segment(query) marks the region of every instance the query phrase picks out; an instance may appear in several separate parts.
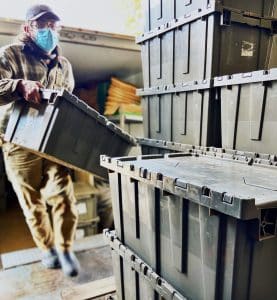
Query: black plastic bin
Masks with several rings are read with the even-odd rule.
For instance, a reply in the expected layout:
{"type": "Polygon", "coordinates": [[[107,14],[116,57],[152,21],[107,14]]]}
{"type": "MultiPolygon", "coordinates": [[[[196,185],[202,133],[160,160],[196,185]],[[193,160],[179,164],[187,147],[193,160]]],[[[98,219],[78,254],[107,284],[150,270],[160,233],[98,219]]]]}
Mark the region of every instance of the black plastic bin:
{"type": "Polygon", "coordinates": [[[162,25],[158,28],[143,34],[136,39],[141,46],[144,87],[149,87],[176,84],[196,80],[211,79],[212,77],[236,73],[248,72],[263,69],[267,69],[270,61],[270,67],[277,67],[277,62],[270,59],[273,37],[272,31],[275,31],[276,21],[257,17],[251,17],[239,12],[235,12],[224,8],[219,9],[214,5],[207,8],[194,11],[189,14],[162,25]]]}
{"type": "Polygon", "coordinates": [[[220,4],[234,9],[240,10],[251,13],[256,14],[260,16],[269,17],[276,15],[277,4],[277,0],[256,0],[252,1],[246,0],[209,0],[209,2],[216,1],[220,4]]]}
{"type": "Polygon", "coordinates": [[[117,237],[114,231],[104,230],[104,236],[108,241],[111,247],[114,274],[116,283],[117,297],[118,300],[129,300],[133,299],[142,300],[150,299],[165,300],[187,300],[169,284],[162,278],[157,275],[152,268],[148,265],[135,253],[123,244],[117,237]]]}
{"type": "Polygon", "coordinates": [[[163,155],[153,155],[113,159],[105,156],[101,157],[101,165],[110,170],[109,176],[111,188],[116,232],[120,241],[143,259],[158,275],[166,280],[185,297],[196,300],[201,299],[266,299],[275,300],[277,293],[276,279],[277,275],[277,191],[276,183],[277,179],[276,157],[271,159],[275,162],[258,159],[254,153],[248,156],[238,155],[231,151],[226,153],[218,151],[198,151],[198,153],[182,153],[163,155]]]}
{"type": "Polygon", "coordinates": [[[143,155],[156,154],[176,153],[181,152],[191,151],[195,149],[195,146],[187,144],[176,143],[162,140],[151,139],[143,138],[138,138],[137,141],[141,148],[141,152],[143,155]]]}
{"type": "Polygon", "coordinates": [[[171,141],[178,143],[207,146],[220,146],[220,103],[216,94],[216,90],[212,89],[210,81],[205,81],[199,82],[195,81],[173,86],[167,86],[166,89],[158,89],[152,88],[137,90],[137,94],[142,96],[143,115],[144,125],[144,136],[151,139],[171,141]]]}
{"type": "Polygon", "coordinates": [[[266,153],[277,154],[277,117],[276,113],[277,109],[277,69],[273,69],[266,71],[259,71],[250,73],[238,74],[216,78],[213,85],[220,90],[221,108],[222,147],[227,148],[266,153]]]}
{"type": "Polygon", "coordinates": [[[88,171],[102,177],[107,177],[107,172],[99,164],[99,156],[102,154],[108,154],[112,156],[118,156],[127,155],[132,146],[136,144],[134,138],[124,132],[119,128],[75,96],[65,91],[44,90],[41,95],[45,100],[39,105],[31,104],[26,101],[20,100],[15,102],[13,111],[9,120],[4,139],[9,142],[16,144],[45,157],[70,167],[88,171]]]}
{"type": "Polygon", "coordinates": [[[208,7],[212,5],[225,6],[231,9],[246,12],[250,14],[255,14],[261,17],[267,17],[274,16],[275,11],[277,3],[277,0],[257,0],[253,1],[245,0],[143,0],[144,26],[144,30],[148,31],[152,30],[161,25],[167,22],[171,21],[175,18],[178,18],[190,13],[193,11],[200,10],[208,7]]]}
{"type": "Polygon", "coordinates": [[[174,18],[174,1],[151,0],[143,0],[142,3],[143,8],[144,26],[144,31],[148,31],[155,28],[164,23],[165,23],[174,18]]]}

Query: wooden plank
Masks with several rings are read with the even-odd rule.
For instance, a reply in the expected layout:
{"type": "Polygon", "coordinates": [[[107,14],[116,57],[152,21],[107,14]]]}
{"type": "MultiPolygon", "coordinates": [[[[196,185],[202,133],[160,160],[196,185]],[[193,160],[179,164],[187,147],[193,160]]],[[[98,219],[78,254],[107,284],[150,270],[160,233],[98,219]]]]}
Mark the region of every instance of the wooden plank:
{"type": "Polygon", "coordinates": [[[113,276],[107,278],[72,287],[70,289],[66,289],[61,292],[61,299],[64,300],[79,300],[94,299],[98,297],[110,294],[114,292],[115,292],[116,288],[115,284],[115,280],[113,276]]]}

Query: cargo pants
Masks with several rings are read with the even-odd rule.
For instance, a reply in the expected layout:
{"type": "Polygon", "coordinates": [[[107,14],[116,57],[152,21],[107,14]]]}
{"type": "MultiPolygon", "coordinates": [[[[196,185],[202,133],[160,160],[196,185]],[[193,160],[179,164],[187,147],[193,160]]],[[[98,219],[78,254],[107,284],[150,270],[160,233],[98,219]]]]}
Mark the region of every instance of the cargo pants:
{"type": "Polygon", "coordinates": [[[16,194],[35,243],[43,251],[55,246],[59,251],[69,250],[72,246],[77,225],[78,213],[75,205],[76,201],[74,193],[72,180],[67,168],[52,162],[11,143],[3,143],[2,147],[6,171],[8,178],[12,185],[16,194]],[[47,211],[47,204],[51,206],[52,226],[49,215],[47,211]]]}

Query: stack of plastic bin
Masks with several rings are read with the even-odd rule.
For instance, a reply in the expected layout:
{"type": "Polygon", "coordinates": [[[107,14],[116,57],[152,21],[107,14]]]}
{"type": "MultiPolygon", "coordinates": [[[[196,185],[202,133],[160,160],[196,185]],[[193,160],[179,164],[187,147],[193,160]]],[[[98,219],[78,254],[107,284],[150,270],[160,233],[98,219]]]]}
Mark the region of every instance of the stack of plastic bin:
{"type": "MultiPolygon", "coordinates": [[[[277,154],[277,113],[277,104],[276,100],[277,96],[277,69],[272,69],[224,76],[214,78],[212,91],[219,96],[218,101],[221,108],[220,113],[221,117],[218,126],[218,133],[214,129],[213,133],[220,135],[221,145],[224,148],[262,153],[277,154]]],[[[189,145],[184,145],[177,141],[168,141],[162,137],[164,140],[148,139],[146,138],[138,140],[143,154],[155,154],[173,152],[183,152],[189,145]]],[[[189,142],[194,145],[189,148],[197,148],[200,144],[219,145],[208,143],[193,143],[193,139],[189,139],[189,142]]],[[[198,135],[200,126],[195,125],[191,131],[192,135],[198,135]]],[[[173,116],[173,122],[177,123],[176,116],[173,116]]],[[[199,124],[203,125],[199,118],[199,124]]],[[[188,135],[183,137],[188,138],[188,135]]]]}
{"type": "Polygon", "coordinates": [[[274,16],[275,1],[217,0],[188,1],[178,0],[144,1],[145,33],[137,38],[142,50],[144,88],[136,92],[143,98],[145,139],[138,140],[145,156],[119,158],[101,157],[101,165],[109,170],[115,223],[115,232],[106,231],[105,235],[111,245],[118,299],[122,300],[137,299],[186,299],[201,300],[224,299],[276,299],[277,254],[277,155],[277,117],[275,109],[277,70],[261,71],[277,65],[272,54],[273,37],[276,27],[274,16]]]}
{"type": "Polygon", "coordinates": [[[274,1],[255,1],[253,7],[246,1],[179,1],[148,1],[146,13],[147,21],[146,32],[137,38],[137,42],[141,45],[144,83],[144,88],[138,91],[138,95],[143,97],[145,137],[188,144],[207,146],[220,146],[220,94],[213,87],[213,77],[229,74],[251,72],[277,66],[276,60],[272,59],[272,44],[277,20],[264,16],[267,14],[271,15],[274,1]],[[253,11],[246,12],[247,8],[253,11]]]}

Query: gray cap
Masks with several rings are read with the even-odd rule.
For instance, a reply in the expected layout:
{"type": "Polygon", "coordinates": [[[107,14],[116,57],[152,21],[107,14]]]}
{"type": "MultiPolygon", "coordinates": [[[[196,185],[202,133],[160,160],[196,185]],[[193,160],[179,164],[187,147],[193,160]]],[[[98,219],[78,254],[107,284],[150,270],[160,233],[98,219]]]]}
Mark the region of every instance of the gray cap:
{"type": "Polygon", "coordinates": [[[26,20],[31,21],[36,20],[45,15],[48,15],[55,20],[59,21],[60,19],[59,17],[49,6],[45,5],[32,5],[27,11],[26,16],[26,20]]]}

